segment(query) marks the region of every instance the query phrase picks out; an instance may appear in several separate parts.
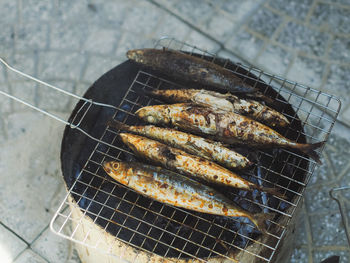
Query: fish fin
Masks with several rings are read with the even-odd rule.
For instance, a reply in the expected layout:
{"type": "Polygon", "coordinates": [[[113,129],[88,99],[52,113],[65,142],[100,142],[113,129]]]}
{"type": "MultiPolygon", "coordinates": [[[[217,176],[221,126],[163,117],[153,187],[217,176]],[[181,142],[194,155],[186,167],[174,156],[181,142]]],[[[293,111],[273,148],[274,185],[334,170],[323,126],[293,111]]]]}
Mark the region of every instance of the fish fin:
{"type": "Polygon", "coordinates": [[[294,148],[301,150],[300,151],[304,153],[313,159],[319,164],[322,164],[319,154],[314,150],[321,147],[324,145],[325,141],[321,141],[323,142],[319,142],[310,144],[296,144],[298,145],[294,148]]]}
{"type": "Polygon", "coordinates": [[[269,213],[257,213],[252,216],[252,222],[257,226],[258,230],[262,232],[263,233],[267,233],[267,226],[266,222],[267,220],[271,220],[274,216],[273,214],[269,213]]]}
{"type": "Polygon", "coordinates": [[[107,125],[117,130],[122,131],[122,130],[125,131],[129,131],[129,126],[113,119],[110,119],[107,123],[107,125]]]}

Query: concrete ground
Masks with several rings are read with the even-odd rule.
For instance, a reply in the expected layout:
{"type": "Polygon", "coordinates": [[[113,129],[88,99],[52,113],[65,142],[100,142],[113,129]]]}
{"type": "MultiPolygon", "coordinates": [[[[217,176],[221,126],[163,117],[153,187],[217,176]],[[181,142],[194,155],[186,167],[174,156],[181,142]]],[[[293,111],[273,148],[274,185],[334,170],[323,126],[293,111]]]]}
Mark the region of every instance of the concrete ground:
{"type": "MultiPolygon", "coordinates": [[[[306,191],[302,211],[302,221],[291,262],[318,262],[331,255],[341,255],[341,262],[350,262],[350,252],[337,205],[329,196],[328,191],[337,186],[350,185],[350,103],[350,0],[248,0],[244,1],[232,0],[201,1],[142,0],[138,1],[108,0],[71,1],[67,0],[42,1],[37,0],[0,0],[0,56],[18,69],[76,94],[82,94],[103,73],[126,59],[125,51],[132,48],[152,47],[155,40],[166,34],[236,61],[254,65],[268,72],[282,76],[339,97],[343,103],[339,118],[323,154],[323,165],[317,169],[306,191]]],[[[72,243],[52,234],[48,227],[50,219],[64,197],[65,192],[61,176],[59,160],[60,141],[64,125],[5,97],[0,95],[0,256],[3,262],[79,262],[72,243]]],[[[76,102],[25,79],[0,67],[0,90],[7,92],[67,119],[76,102]]],[[[344,198],[349,197],[349,191],[344,193],[344,198]]],[[[350,203],[345,201],[349,212],[350,203]]]]}

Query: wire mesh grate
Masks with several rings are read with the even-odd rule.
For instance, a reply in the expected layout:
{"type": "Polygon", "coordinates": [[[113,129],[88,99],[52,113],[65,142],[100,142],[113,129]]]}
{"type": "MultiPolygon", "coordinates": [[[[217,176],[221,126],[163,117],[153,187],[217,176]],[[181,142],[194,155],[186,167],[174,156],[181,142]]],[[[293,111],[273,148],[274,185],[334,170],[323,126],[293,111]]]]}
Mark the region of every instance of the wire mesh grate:
{"type": "MultiPolygon", "coordinates": [[[[256,165],[246,176],[252,181],[281,189],[285,195],[294,197],[287,200],[274,196],[262,195],[258,197],[240,192],[229,193],[232,199],[247,209],[258,209],[265,212],[273,212],[276,216],[269,221],[268,233],[263,239],[256,231],[253,225],[241,218],[227,219],[198,213],[179,208],[167,206],[142,196],[110,179],[103,170],[102,163],[106,160],[134,160],[134,155],[119,141],[118,132],[107,125],[98,143],[84,165],[51,222],[51,229],[59,235],[83,245],[99,249],[105,253],[119,257],[124,257],[123,252],[116,256],[113,249],[119,241],[146,253],[150,252],[175,261],[190,258],[205,262],[211,258],[219,257],[234,262],[238,261],[246,254],[263,262],[269,262],[273,256],[301,198],[306,185],[316,166],[315,162],[294,151],[283,149],[276,151],[259,151],[255,153],[257,160],[264,159],[270,165],[256,165]],[[95,240],[90,237],[93,229],[85,229],[82,236],[77,236],[83,226],[82,223],[86,216],[116,238],[114,243],[104,244],[103,238],[95,240]],[[66,206],[74,207],[82,212],[77,216],[66,206]],[[279,170],[274,169],[276,161],[280,163],[279,170]],[[276,158],[283,153],[284,159],[276,158]],[[301,179],[299,173],[306,174],[301,179]]],[[[304,136],[309,143],[326,141],[335,122],[340,106],[339,100],[333,96],[264,72],[256,68],[242,65],[232,66],[229,61],[220,58],[203,50],[174,39],[165,38],[158,41],[154,47],[175,49],[201,56],[225,67],[255,85],[262,84],[268,87],[272,86],[286,101],[274,98],[282,104],[292,105],[295,115],[290,115],[282,111],[292,122],[301,120],[304,130],[298,130],[291,125],[283,135],[293,134],[295,141],[304,136]],[[245,69],[249,74],[242,74],[239,68],[245,69]],[[249,75],[254,74],[258,79],[249,75]]],[[[155,89],[183,87],[179,84],[160,77],[144,70],[139,70],[112,117],[119,122],[130,124],[140,124],[134,112],[144,106],[161,103],[159,100],[142,95],[147,91],[155,89]]],[[[79,112],[81,116],[76,118],[79,124],[91,107],[84,104],[79,112]]]]}

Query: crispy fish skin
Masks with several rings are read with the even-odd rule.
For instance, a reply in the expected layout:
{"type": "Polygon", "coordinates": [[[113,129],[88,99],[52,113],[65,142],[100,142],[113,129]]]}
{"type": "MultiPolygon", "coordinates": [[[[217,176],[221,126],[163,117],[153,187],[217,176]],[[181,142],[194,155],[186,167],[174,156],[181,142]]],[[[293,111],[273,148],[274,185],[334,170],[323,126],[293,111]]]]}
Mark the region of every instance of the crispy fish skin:
{"type": "Polygon", "coordinates": [[[256,101],[248,99],[241,99],[236,96],[229,93],[223,94],[213,91],[193,89],[179,89],[177,90],[155,90],[149,93],[155,96],[174,102],[191,102],[199,105],[221,110],[238,113],[239,114],[244,115],[272,127],[285,127],[290,124],[287,118],[282,114],[271,108],[256,101]]]}
{"type": "Polygon", "coordinates": [[[274,189],[272,188],[267,188],[256,185],[242,178],[238,175],[213,162],[203,158],[189,154],[183,151],[166,145],[157,141],[140,136],[128,133],[119,133],[122,140],[135,154],[169,169],[179,171],[189,175],[197,177],[213,183],[229,186],[245,190],[252,190],[256,189],[280,196],[280,197],[284,196],[274,189]]]}
{"type": "Polygon", "coordinates": [[[163,128],[151,125],[141,126],[129,126],[115,121],[108,124],[117,129],[130,132],[163,142],[164,143],[173,147],[181,149],[189,153],[211,160],[213,160],[230,168],[242,169],[248,167],[252,164],[247,158],[240,154],[223,146],[220,142],[217,142],[194,135],[176,130],[175,129],[163,128]]]}
{"type": "Polygon", "coordinates": [[[212,109],[184,103],[179,104],[147,106],[140,109],[136,112],[137,116],[142,119],[153,124],[160,123],[167,124],[171,124],[177,127],[190,131],[212,135],[226,143],[243,143],[255,147],[280,147],[297,149],[308,155],[319,163],[321,163],[318,155],[314,150],[322,146],[325,142],[320,142],[313,144],[301,144],[288,139],[283,136],[269,127],[249,118],[232,112],[216,111],[212,109]]]}
{"type": "Polygon", "coordinates": [[[269,214],[252,214],[239,207],[220,193],[211,188],[181,175],[159,167],[138,163],[120,162],[113,161],[102,164],[104,169],[108,175],[118,182],[130,188],[143,195],[164,203],[170,205],[204,213],[230,217],[246,217],[255,224],[260,231],[265,232],[265,226],[264,221],[269,218],[269,214]]]}
{"type": "Polygon", "coordinates": [[[231,92],[236,93],[254,93],[259,92],[255,88],[243,82],[244,81],[230,71],[216,64],[200,58],[174,50],[164,49],[137,49],[135,50],[130,50],[126,53],[128,58],[138,63],[145,65],[162,72],[168,75],[188,81],[192,81],[204,85],[227,89],[231,92]]]}

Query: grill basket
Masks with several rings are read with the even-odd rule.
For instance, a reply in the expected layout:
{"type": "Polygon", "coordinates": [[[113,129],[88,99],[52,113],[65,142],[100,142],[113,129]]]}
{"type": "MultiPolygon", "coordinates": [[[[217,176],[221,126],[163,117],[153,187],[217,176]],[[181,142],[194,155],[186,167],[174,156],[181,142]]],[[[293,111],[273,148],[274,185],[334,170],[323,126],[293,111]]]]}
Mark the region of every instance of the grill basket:
{"type": "MultiPolygon", "coordinates": [[[[77,176],[51,222],[51,230],[61,236],[85,246],[97,249],[101,252],[123,259],[137,262],[142,258],[151,261],[166,259],[170,262],[185,261],[211,262],[212,261],[239,262],[249,258],[250,262],[270,262],[284,237],[287,228],[293,218],[306,186],[317,165],[314,161],[296,152],[284,149],[276,152],[257,151],[257,158],[269,158],[271,165],[256,166],[249,178],[265,185],[278,187],[288,196],[293,196],[287,200],[264,195],[260,197],[250,196],[240,193],[232,193],[232,198],[247,207],[258,207],[261,211],[274,213],[275,217],[269,221],[268,234],[263,236],[255,233],[252,225],[239,217],[230,221],[160,204],[155,201],[148,200],[114,181],[105,175],[101,165],[106,160],[124,160],[132,157],[132,153],[118,142],[118,132],[106,126],[102,135],[77,176]],[[92,228],[97,222],[103,233],[111,233],[110,228],[116,228],[115,232],[107,238],[102,234],[97,237],[92,228]],[[279,171],[273,169],[273,163],[282,161],[275,158],[282,153],[285,157],[279,171]],[[96,195],[105,195],[105,202],[97,201],[96,195]],[[291,167],[293,172],[287,177],[283,171],[291,167]],[[195,235],[200,237],[201,242],[193,242],[195,235]],[[90,206],[99,207],[95,212],[91,212],[90,206]],[[280,184],[278,179],[269,179],[282,177],[284,183],[280,184]],[[134,214],[135,210],[142,210],[143,214],[134,214]],[[152,216],[153,224],[145,219],[152,216]],[[110,187],[108,192],[104,189],[107,183],[110,187]],[[153,232],[159,232],[158,238],[154,237],[153,232]],[[302,178],[298,177],[298,173],[305,174],[302,178]],[[166,230],[171,226],[177,230],[166,230]],[[187,233],[179,235],[185,228],[187,233]],[[106,217],[105,210],[111,211],[106,217]],[[293,161],[295,156],[299,162],[293,161]],[[120,220],[113,220],[116,216],[120,220]],[[141,241],[135,243],[136,238],[141,241]]],[[[287,101],[279,101],[292,105],[295,115],[284,113],[291,121],[300,119],[303,130],[296,131],[292,125],[283,134],[293,133],[298,135],[295,139],[306,138],[308,143],[326,141],[337,117],[340,107],[340,101],[336,97],[265,72],[253,67],[238,65],[260,79],[256,79],[229,68],[246,80],[270,86],[287,101]]],[[[156,103],[157,101],[142,95],[142,91],[169,87],[176,87],[180,85],[144,69],[138,71],[132,83],[117,108],[113,108],[113,118],[124,123],[138,123],[133,113],[141,107],[156,103]]],[[[167,48],[179,50],[193,54],[199,54],[206,58],[210,57],[212,61],[227,67],[229,62],[198,48],[171,38],[163,38],[156,42],[155,48],[167,48]]],[[[91,104],[86,100],[73,118],[74,125],[79,126],[91,108],[91,104]]],[[[320,154],[323,149],[319,149],[320,154]]]]}

